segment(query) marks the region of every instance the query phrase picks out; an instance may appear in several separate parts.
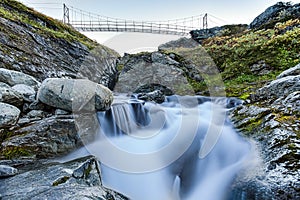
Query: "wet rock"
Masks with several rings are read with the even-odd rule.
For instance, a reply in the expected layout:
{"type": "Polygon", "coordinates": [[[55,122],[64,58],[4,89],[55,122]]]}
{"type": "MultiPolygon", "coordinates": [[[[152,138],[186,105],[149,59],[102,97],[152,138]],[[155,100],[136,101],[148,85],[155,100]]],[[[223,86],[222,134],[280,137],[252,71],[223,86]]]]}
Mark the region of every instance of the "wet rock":
{"type": "Polygon", "coordinates": [[[28,112],[26,116],[30,118],[43,118],[44,116],[44,111],[40,110],[33,110],[29,112],[29,114],[28,112]]]}
{"type": "Polygon", "coordinates": [[[68,163],[53,163],[48,161],[30,166],[27,165],[26,170],[22,170],[22,166],[19,170],[23,172],[11,177],[4,179],[0,179],[0,198],[5,199],[31,199],[35,200],[40,199],[58,199],[62,200],[71,199],[79,200],[83,199],[116,200],[125,200],[127,198],[111,190],[104,187],[101,182],[100,165],[96,158],[90,156],[67,162],[68,163]],[[82,174],[77,173],[80,170],[82,174]],[[80,174],[78,176],[74,175],[74,174],[80,174]]]}
{"type": "Polygon", "coordinates": [[[19,84],[23,84],[34,87],[35,88],[39,88],[37,87],[41,84],[33,77],[28,75],[21,72],[16,71],[12,70],[4,69],[5,68],[0,68],[0,81],[8,84],[11,86],[13,86],[19,84]]]}
{"type": "Polygon", "coordinates": [[[165,97],[163,93],[159,90],[155,90],[155,91],[147,93],[141,93],[137,94],[137,98],[141,100],[148,101],[153,101],[157,103],[163,103],[165,101],[165,97]]]}
{"type": "Polygon", "coordinates": [[[33,102],[36,95],[36,90],[35,92],[34,88],[24,84],[19,84],[15,85],[11,88],[13,89],[19,93],[22,94],[24,101],[29,102],[33,102]]]}
{"type": "Polygon", "coordinates": [[[50,106],[68,111],[75,111],[73,112],[82,111],[101,111],[108,110],[113,100],[113,95],[109,89],[99,84],[97,84],[86,79],[66,79],[50,78],[43,81],[38,93],[38,99],[45,104],[50,106]]]}
{"type": "Polygon", "coordinates": [[[4,178],[16,175],[18,172],[19,171],[15,168],[5,165],[0,165],[0,178],[4,178]]]}
{"type": "Polygon", "coordinates": [[[20,114],[20,110],[16,107],[5,103],[0,103],[0,128],[1,128],[13,125],[16,123],[18,119],[20,114]]]}
{"type": "Polygon", "coordinates": [[[22,105],[23,103],[23,98],[22,94],[15,90],[5,83],[1,82],[0,83],[0,102],[7,103],[18,107],[22,105]]]}

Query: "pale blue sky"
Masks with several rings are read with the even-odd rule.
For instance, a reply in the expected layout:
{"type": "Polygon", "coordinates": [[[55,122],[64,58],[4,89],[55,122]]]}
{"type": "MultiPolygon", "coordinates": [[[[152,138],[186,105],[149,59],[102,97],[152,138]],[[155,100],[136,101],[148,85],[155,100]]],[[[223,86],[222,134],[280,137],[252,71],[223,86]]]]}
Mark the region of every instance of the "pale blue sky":
{"type": "MultiPolygon", "coordinates": [[[[199,15],[206,13],[217,18],[209,18],[208,22],[210,26],[220,26],[226,24],[237,24],[242,23],[249,24],[257,16],[270,6],[278,2],[280,0],[18,0],[29,6],[45,14],[57,19],[62,19],[63,13],[62,8],[63,3],[76,8],[101,15],[117,18],[141,20],[164,20],[175,19],[199,15]],[[219,18],[224,20],[219,20],[219,18]]],[[[84,34],[91,38],[116,50],[121,54],[125,52],[133,52],[157,48],[158,45],[168,41],[178,39],[178,36],[131,33],[101,33],[91,32],[93,33],[84,32],[84,34]]],[[[293,3],[300,3],[300,0],[292,0],[293,3]]],[[[289,0],[282,0],[285,2],[289,2],[289,0]]]]}

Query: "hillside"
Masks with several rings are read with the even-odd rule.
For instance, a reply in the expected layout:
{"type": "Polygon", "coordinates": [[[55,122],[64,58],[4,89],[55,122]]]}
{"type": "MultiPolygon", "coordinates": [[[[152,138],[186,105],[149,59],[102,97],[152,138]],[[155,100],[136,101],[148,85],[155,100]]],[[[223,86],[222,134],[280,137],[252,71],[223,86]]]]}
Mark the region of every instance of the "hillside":
{"type": "Polygon", "coordinates": [[[33,76],[41,81],[49,77],[68,77],[72,78],[79,77],[87,77],[90,79],[102,79],[95,82],[100,82],[109,87],[113,87],[115,76],[114,62],[119,55],[113,50],[99,44],[73,29],[72,27],[68,26],[57,20],[53,19],[25,6],[17,1],[11,0],[2,0],[0,4],[0,67],[23,72],[33,76]],[[106,60],[110,57],[109,61],[106,60]]]}

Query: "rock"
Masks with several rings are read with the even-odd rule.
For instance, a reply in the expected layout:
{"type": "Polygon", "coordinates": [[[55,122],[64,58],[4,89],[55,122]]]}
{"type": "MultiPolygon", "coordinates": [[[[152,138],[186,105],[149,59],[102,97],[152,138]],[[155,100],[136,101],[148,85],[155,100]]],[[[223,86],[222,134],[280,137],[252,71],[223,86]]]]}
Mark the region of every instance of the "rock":
{"type": "Polygon", "coordinates": [[[30,111],[28,114],[27,112],[27,117],[32,118],[43,118],[44,114],[44,111],[40,110],[34,110],[30,111]]]}
{"type": "Polygon", "coordinates": [[[141,93],[137,94],[137,98],[141,100],[148,101],[153,101],[157,103],[163,103],[165,101],[165,97],[163,93],[159,90],[155,90],[155,91],[147,93],[141,93]]]}
{"type": "Polygon", "coordinates": [[[199,46],[199,43],[198,43],[194,40],[192,38],[188,38],[184,37],[182,38],[181,38],[177,40],[171,41],[161,45],[159,45],[158,49],[160,50],[158,51],[165,50],[172,50],[178,48],[194,48],[199,46]]]}
{"type": "Polygon", "coordinates": [[[0,165],[0,178],[5,178],[16,175],[18,172],[19,171],[15,168],[5,165],[0,165]]]}
{"type": "Polygon", "coordinates": [[[35,92],[34,88],[24,84],[16,84],[18,85],[14,85],[12,88],[19,93],[23,95],[23,97],[24,101],[29,102],[33,102],[36,95],[36,90],[35,92]]]}
{"type": "Polygon", "coordinates": [[[12,70],[4,69],[5,68],[0,68],[0,81],[3,82],[4,82],[12,86],[19,84],[23,84],[34,87],[36,90],[40,84],[34,77],[28,75],[21,72],[16,71],[12,70]]]}
{"type": "Polygon", "coordinates": [[[108,110],[113,100],[113,95],[109,89],[99,84],[97,84],[86,79],[68,79],[51,78],[44,80],[38,92],[38,99],[45,104],[50,106],[68,111],[74,112],[81,111],[101,111],[108,110]]]}
{"type": "Polygon", "coordinates": [[[27,156],[42,158],[47,158],[55,156],[64,154],[77,148],[82,145],[74,120],[72,116],[63,116],[61,117],[55,116],[47,118],[33,122],[19,129],[14,131],[14,136],[5,140],[1,145],[1,155],[7,155],[8,158],[27,156]]]}
{"type": "Polygon", "coordinates": [[[298,18],[300,15],[300,4],[297,4],[293,5],[289,2],[278,2],[278,3],[268,8],[262,13],[258,16],[250,23],[250,27],[251,29],[264,28],[273,28],[276,23],[281,21],[284,20],[292,18],[298,18]]]}
{"type": "Polygon", "coordinates": [[[296,91],[299,91],[300,89],[300,75],[295,75],[297,76],[287,76],[273,81],[267,85],[257,91],[255,95],[255,98],[259,100],[276,99],[276,98],[285,97],[290,94],[296,91]]]}
{"type": "Polygon", "coordinates": [[[287,70],[286,70],[279,75],[278,75],[276,79],[285,78],[283,77],[291,76],[295,76],[300,75],[300,64],[296,65],[296,66],[291,68],[287,70]]]}
{"type": "Polygon", "coordinates": [[[262,61],[257,62],[259,63],[254,64],[251,66],[250,67],[251,72],[256,75],[265,75],[270,73],[272,69],[271,66],[270,66],[267,64],[266,63],[263,59],[262,61]]]}
{"type": "Polygon", "coordinates": [[[153,86],[158,86],[161,88],[165,88],[164,91],[169,91],[168,94],[191,95],[195,94],[195,92],[191,85],[189,84],[188,79],[199,81],[203,80],[200,74],[199,70],[197,70],[195,66],[189,63],[179,56],[174,54],[170,56],[160,52],[154,52],[150,53],[142,53],[134,55],[125,55],[121,60],[119,64],[123,66],[123,70],[121,72],[119,76],[118,81],[114,89],[115,92],[124,93],[136,92],[140,92],[142,87],[144,91],[151,92],[157,89],[153,86]],[[151,88],[155,88],[154,90],[149,89],[151,88]]]}
{"type": "Polygon", "coordinates": [[[67,115],[71,113],[69,112],[64,110],[58,109],[55,110],[55,115],[67,115]]]}
{"type": "Polygon", "coordinates": [[[101,173],[100,165],[96,158],[90,156],[82,158],[64,163],[55,163],[47,161],[42,163],[40,162],[33,164],[29,164],[25,165],[27,170],[19,169],[23,172],[11,177],[4,179],[0,179],[0,199],[30,199],[34,200],[41,199],[58,199],[65,200],[70,199],[79,200],[83,199],[116,200],[126,200],[127,198],[118,193],[106,188],[102,184],[100,171],[101,173]]]}
{"type": "Polygon", "coordinates": [[[23,98],[22,94],[15,90],[5,83],[0,82],[0,102],[6,103],[19,107],[22,105],[23,105],[23,98]]]}
{"type": "MultiPolygon", "coordinates": [[[[95,82],[100,83],[108,87],[112,88],[116,81],[117,76],[116,61],[120,55],[113,50],[101,45],[98,45],[87,38],[80,38],[85,41],[92,46],[88,47],[79,41],[73,41],[67,40],[62,37],[54,37],[43,30],[37,32],[35,27],[25,24],[5,19],[1,16],[0,21],[0,26],[6,31],[0,31],[1,36],[0,43],[1,47],[0,52],[0,67],[22,72],[34,77],[41,82],[47,78],[87,78],[95,82]],[[19,40],[13,39],[14,38],[23,38],[19,40]]],[[[34,21],[35,20],[43,26],[47,24],[47,28],[52,29],[56,32],[59,28],[55,26],[53,22],[47,20],[47,18],[37,18],[30,14],[29,18],[34,21]]],[[[73,37],[75,33],[67,31],[66,35],[71,34],[73,37]]],[[[30,13],[21,13],[26,15],[30,13]]],[[[3,7],[6,7],[4,2],[3,7]]]]}
{"type": "Polygon", "coordinates": [[[20,110],[16,107],[5,103],[0,103],[0,128],[1,128],[13,125],[17,122],[20,114],[20,110]]]}

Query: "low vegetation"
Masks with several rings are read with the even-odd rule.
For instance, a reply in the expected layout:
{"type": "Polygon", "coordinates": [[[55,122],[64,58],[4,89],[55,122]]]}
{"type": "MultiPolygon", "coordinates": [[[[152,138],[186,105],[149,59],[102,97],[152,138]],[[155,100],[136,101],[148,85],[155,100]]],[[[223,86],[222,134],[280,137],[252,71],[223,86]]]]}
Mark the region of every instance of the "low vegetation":
{"type": "Polygon", "coordinates": [[[48,16],[42,14],[38,12],[33,9],[27,7],[21,3],[17,1],[13,0],[1,0],[0,5],[0,17],[1,17],[20,23],[32,26],[36,32],[40,34],[64,39],[70,42],[78,41],[85,45],[90,49],[91,49],[97,45],[97,43],[90,39],[85,36],[74,29],[72,27],[65,24],[58,20],[52,18],[48,16]]]}

